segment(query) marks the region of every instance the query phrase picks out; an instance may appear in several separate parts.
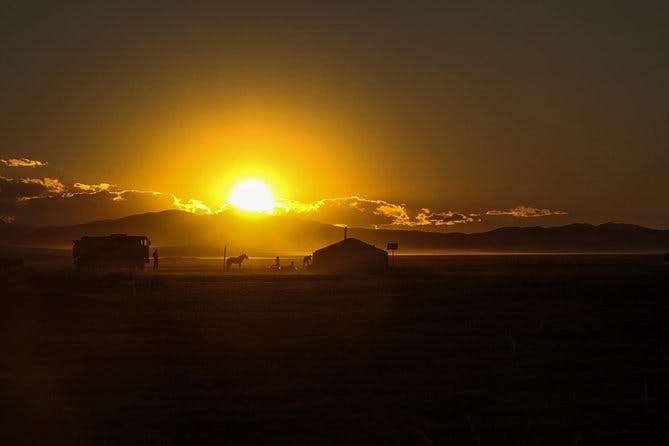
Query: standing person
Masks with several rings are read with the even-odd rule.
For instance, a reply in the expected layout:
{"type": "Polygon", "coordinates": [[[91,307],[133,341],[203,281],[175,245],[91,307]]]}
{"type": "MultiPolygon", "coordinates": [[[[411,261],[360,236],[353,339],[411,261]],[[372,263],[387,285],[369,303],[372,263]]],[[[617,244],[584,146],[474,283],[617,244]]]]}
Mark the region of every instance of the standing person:
{"type": "Polygon", "coordinates": [[[154,271],[158,270],[159,264],[159,256],[157,248],[156,248],[153,253],[152,255],[153,259],[153,269],[154,271]]]}
{"type": "Polygon", "coordinates": [[[274,266],[275,270],[280,270],[280,259],[278,255],[275,260],[275,264],[274,266]]]}

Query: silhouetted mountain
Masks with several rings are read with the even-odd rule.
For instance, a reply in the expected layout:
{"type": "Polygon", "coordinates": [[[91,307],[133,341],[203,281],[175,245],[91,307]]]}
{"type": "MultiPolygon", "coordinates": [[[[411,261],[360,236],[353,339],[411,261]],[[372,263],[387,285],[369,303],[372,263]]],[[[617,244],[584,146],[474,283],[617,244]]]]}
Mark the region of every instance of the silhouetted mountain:
{"type": "Polygon", "coordinates": [[[384,238],[399,242],[404,250],[430,251],[435,250],[499,252],[588,252],[599,251],[603,252],[624,251],[665,251],[669,249],[669,230],[656,230],[628,224],[605,223],[597,226],[589,224],[573,224],[557,227],[505,227],[486,232],[469,234],[455,233],[444,234],[434,233],[422,233],[418,231],[382,231],[386,234],[379,234],[375,231],[364,230],[364,235],[356,229],[356,234],[367,241],[380,243],[384,238]]]}
{"type": "MultiPolygon", "coordinates": [[[[12,224],[0,224],[0,246],[32,246],[69,248],[74,240],[86,235],[106,235],[114,233],[145,234],[152,238],[154,246],[165,248],[170,253],[188,255],[220,255],[223,245],[228,245],[230,254],[244,251],[253,255],[278,252],[309,252],[342,238],[342,229],[331,225],[281,216],[247,216],[232,211],[214,215],[197,215],[181,211],[172,210],[160,212],[134,215],[115,220],[105,220],[70,226],[48,226],[40,227],[12,224]]],[[[505,227],[487,232],[468,234],[397,230],[378,230],[355,228],[349,230],[349,235],[384,248],[388,242],[399,242],[401,252],[468,251],[491,252],[535,252],[652,251],[661,252],[669,250],[669,230],[656,230],[629,224],[606,223],[600,225],[574,224],[558,227],[505,227]]]]}
{"type": "Polygon", "coordinates": [[[205,255],[221,255],[223,245],[229,245],[231,252],[246,250],[258,252],[279,250],[308,251],[325,243],[330,243],[339,239],[340,229],[330,225],[286,217],[241,215],[231,211],[215,215],[197,215],[187,212],[175,210],[160,212],[139,214],[113,220],[104,220],[69,226],[47,226],[41,227],[11,224],[0,225],[0,245],[11,246],[37,246],[59,248],[68,248],[72,246],[72,241],[86,235],[105,235],[120,233],[149,235],[155,246],[179,247],[179,253],[205,255]]]}

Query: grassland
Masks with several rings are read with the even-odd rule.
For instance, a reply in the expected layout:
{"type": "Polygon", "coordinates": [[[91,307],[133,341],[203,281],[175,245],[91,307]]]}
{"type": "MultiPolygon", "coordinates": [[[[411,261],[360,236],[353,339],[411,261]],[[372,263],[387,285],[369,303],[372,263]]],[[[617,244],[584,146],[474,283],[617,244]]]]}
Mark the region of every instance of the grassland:
{"type": "Polygon", "coordinates": [[[0,324],[0,395],[3,444],[181,444],[186,443],[247,444],[666,444],[669,417],[669,270],[655,257],[476,256],[459,258],[405,257],[385,276],[324,276],[299,273],[268,274],[262,260],[251,261],[242,271],[221,272],[217,260],[164,259],[160,272],[80,274],[60,266],[4,275],[0,324]]]}

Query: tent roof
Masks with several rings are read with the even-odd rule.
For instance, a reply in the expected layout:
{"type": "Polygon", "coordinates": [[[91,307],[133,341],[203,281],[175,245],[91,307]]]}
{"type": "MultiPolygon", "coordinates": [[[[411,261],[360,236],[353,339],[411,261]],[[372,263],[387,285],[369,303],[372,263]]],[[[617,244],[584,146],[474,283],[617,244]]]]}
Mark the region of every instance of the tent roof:
{"type": "Polygon", "coordinates": [[[317,250],[316,249],[315,253],[326,251],[379,251],[385,253],[387,251],[375,247],[360,240],[353,238],[348,238],[340,241],[317,250]]]}

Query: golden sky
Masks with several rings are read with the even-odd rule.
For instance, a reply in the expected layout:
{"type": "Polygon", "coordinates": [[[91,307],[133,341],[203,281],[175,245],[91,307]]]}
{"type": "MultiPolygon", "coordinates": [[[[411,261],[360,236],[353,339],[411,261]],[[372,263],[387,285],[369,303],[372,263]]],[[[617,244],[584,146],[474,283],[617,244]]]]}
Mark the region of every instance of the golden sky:
{"type": "MultiPolygon", "coordinates": [[[[491,217],[518,208],[538,210],[517,224],[621,221],[669,228],[669,210],[663,205],[669,193],[666,112],[669,38],[666,25],[669,14],[666,2],[568,6],[521,2],[483,7],[460,2],[343,2],[326,5],[309,2],[223,4],[163,2],[160,8],[141,2],[4,5],[0,17],[2,100],[0,104],[0,158],[2,216],[44,221],[36,204],[15,206],[27,198],[76,198],[76,185],[110,185],[99,197],[114,201],[108,191],[133,191],[162,200],[122,207],[118,199],[90,218],[174,206],[173,196],[185,203],[195,199],[214,212],[224,206],[234,185],[247,177],[267,181],[277,199],[304,204],[350,202],[357,196],[373,215],[384,215],[384,203],[404,209],[412,223],[435,213],[457,223],[445,228],[468,231],[480,227],[455,215],[487,215],[491,225],[510,223],[491,217]],[[21,190],[26,184],[33,188],[46,178],[58,181],[67,191],[50,188],[35,195],[21,190]],[[24,158],[49,164],[38,166],[12,165],[11,160],[24,158]]],[[[68,202],[63,222],[78,221],[87,215],[68,202]]]]}

